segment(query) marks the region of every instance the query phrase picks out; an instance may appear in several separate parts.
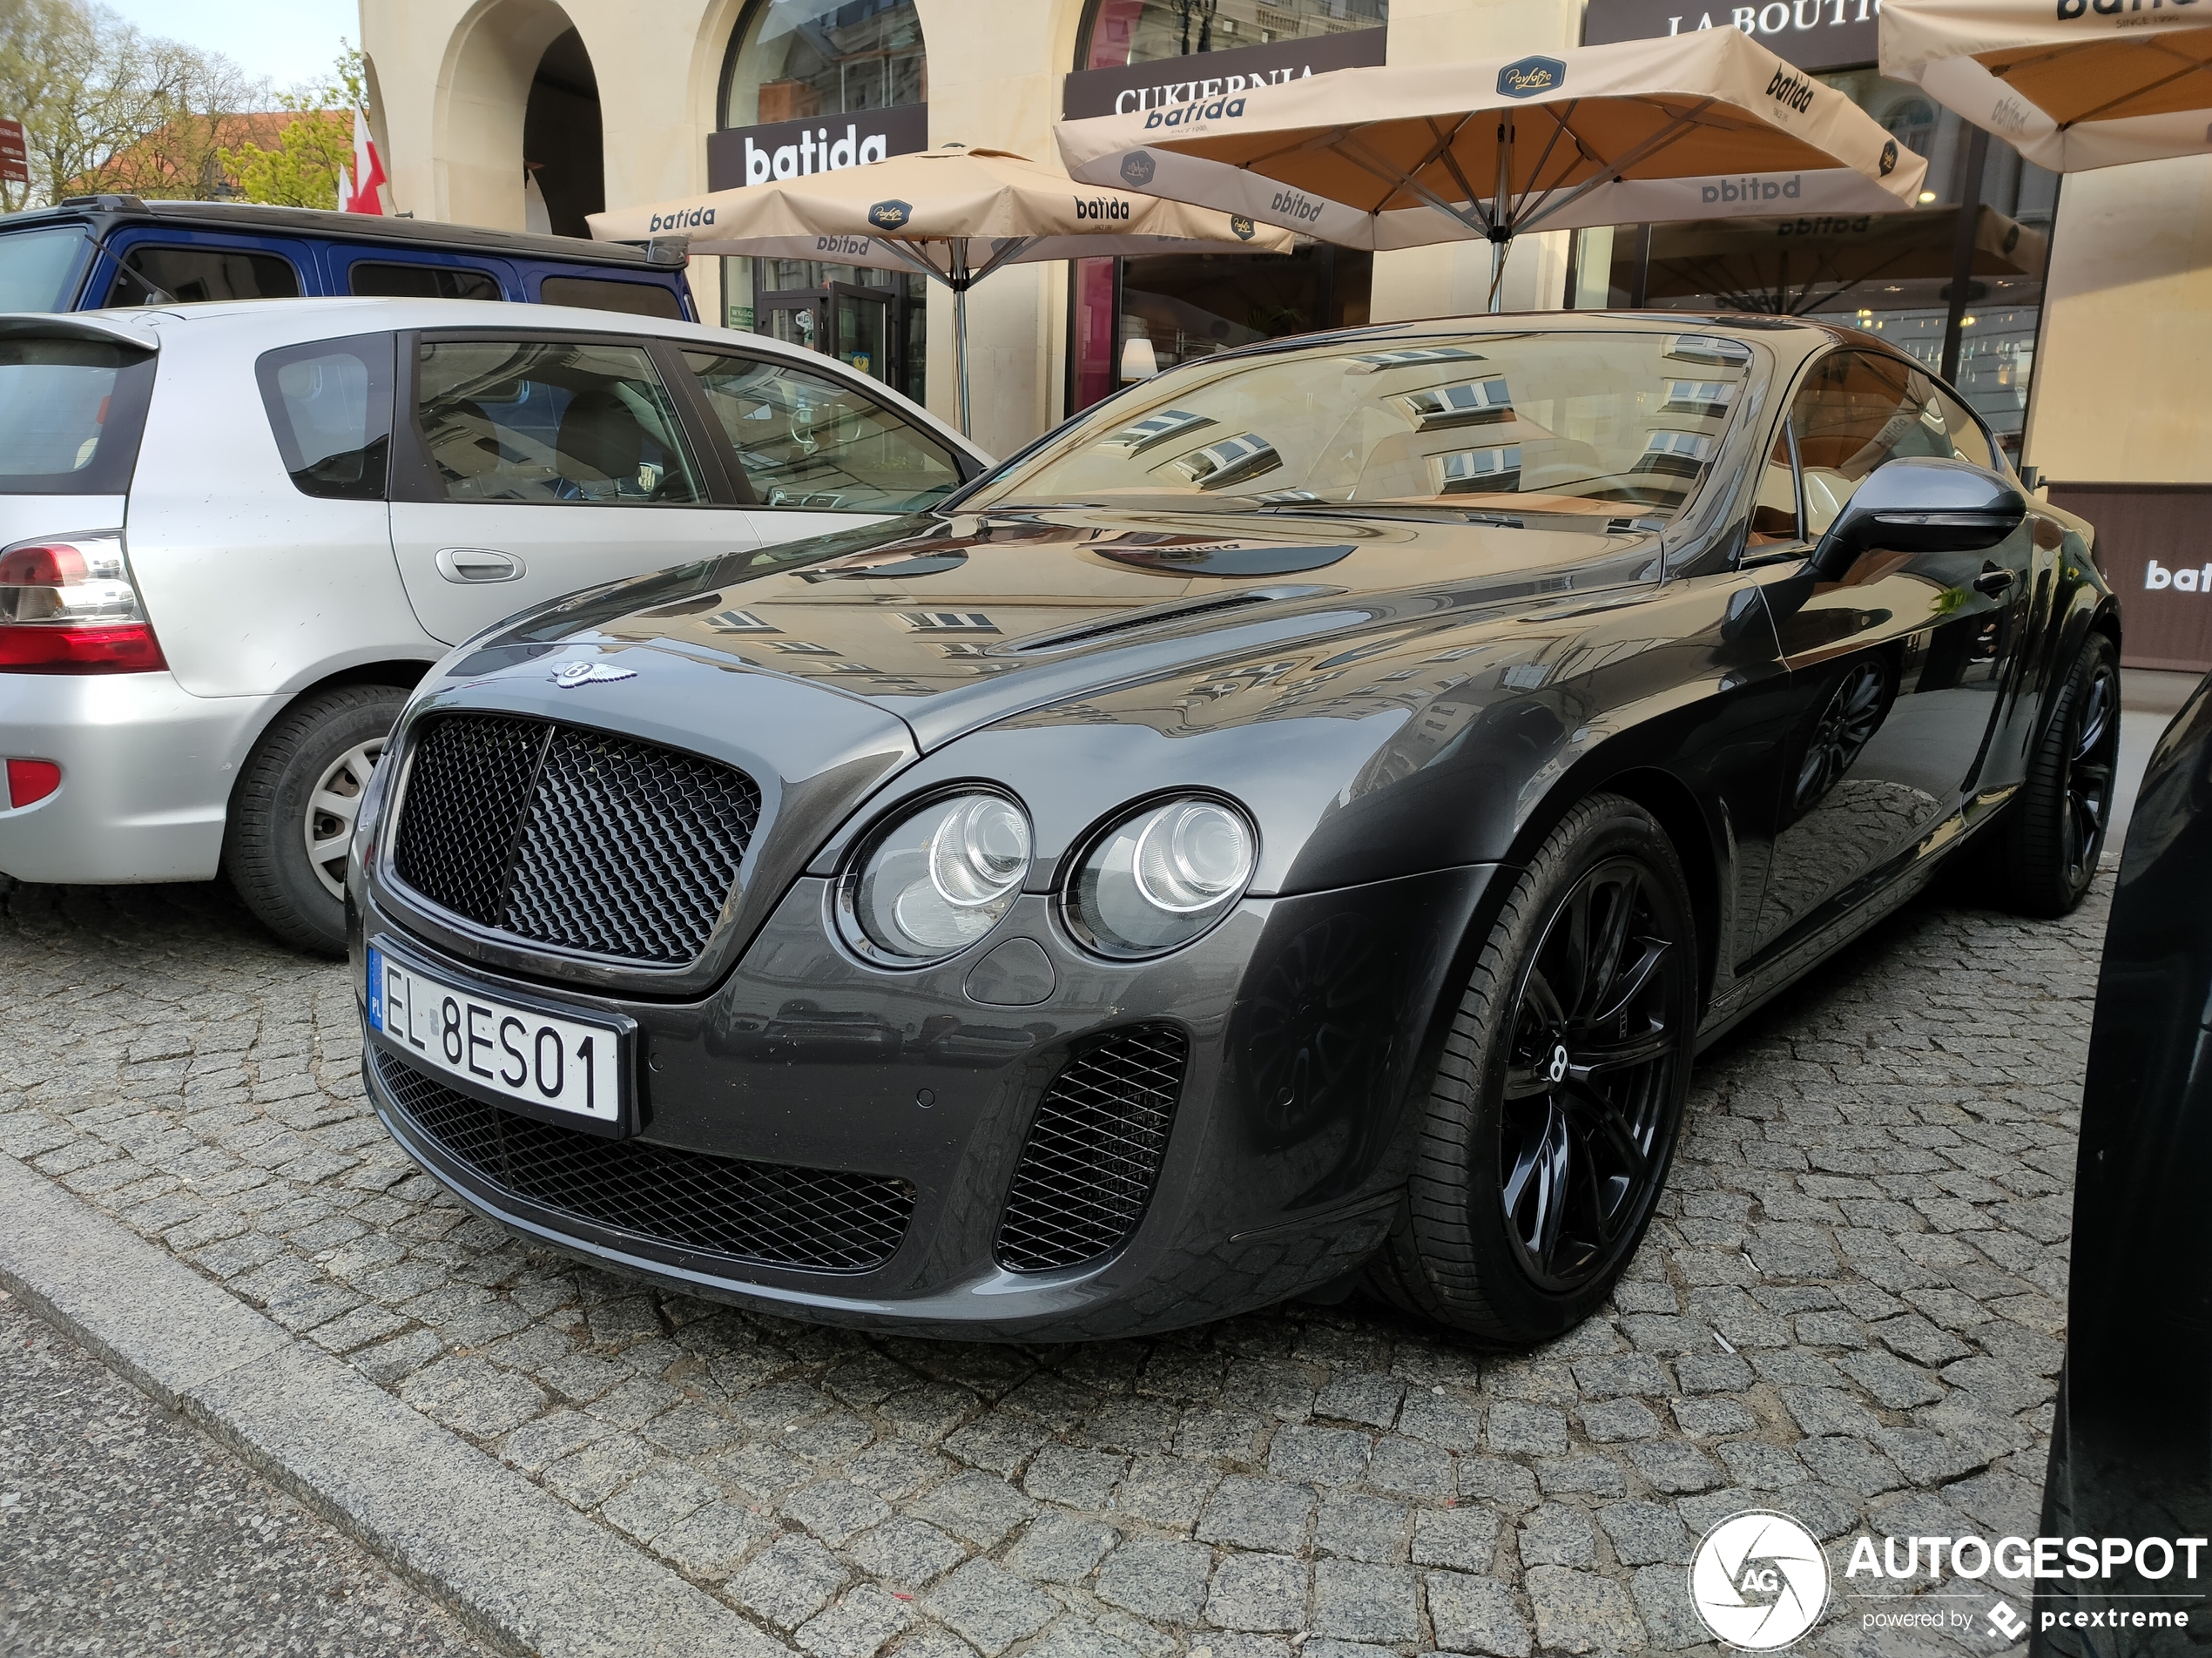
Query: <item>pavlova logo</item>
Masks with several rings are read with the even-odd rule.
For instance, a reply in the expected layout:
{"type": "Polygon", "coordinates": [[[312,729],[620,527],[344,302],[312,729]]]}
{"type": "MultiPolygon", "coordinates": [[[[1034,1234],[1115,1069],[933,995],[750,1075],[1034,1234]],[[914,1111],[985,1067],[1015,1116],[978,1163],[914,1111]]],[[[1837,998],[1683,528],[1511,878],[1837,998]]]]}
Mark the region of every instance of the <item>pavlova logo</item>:
{"type": "Polygon", "coordinates": [[[911,205],[895,199],[878,202],[870,206],[867,214],[867,221],[878,230],[894,231],[906,227],[911,219],[912,211],[911,205]]]}
{"type": "Polygon", "coordinates": [[[1123,158],[1119,171],[1125,182],[1135,187],[1141,187],[1150,183],[1155,175],[1156,165],[1152,158],[1140,150],[1123,158]]]}
{"type": "Polygon", "coordinates": [[[1552,91],[1563,84],[1567,66],[1559,59],[1534,54],[1503,66],[1498,73],[1496,84],[1497,95],[1522,99],[1552,91]]]}
{"type": "Polygon", "coordinates": [[[1239,239],[1248,241],[1253,239],[1256,233],[1255,221],[1248,217],[1231,215],[1230,223],[1232,232],[1239,239]]]}
{"type": "Polygon", "coordinates": [[[1772,1512],[1746,1511],[1723,1520],[1704,1536],[1693,1557],[1689,1575],[1689,1597],[1702,1621],[1716,1637],[1727,1645],[1752,1651],[1772,1651],[1790,1645],[1814,1627],[1826,1604],[1829,1590],[1829,1568],[1817,1540],[1797,1520],[1772,1512]]]}
{"type": "Polygon", "coordinates": [[[692,209],[688,212],[679,210],[664,214],[658,213],[652,215],[649,228],[651,233],[692,228],[713,225],[715,221],[715,209],[708,207],[692,209]]]}
{"type": "Polygon", "coordinates": [[[1896,169],[1898,158],[1898,151],[1896,140],[1892,138],[1885,142],[1878,160],[1878,173],[1885,178],[1896,169]]]}
{"type": "Polygon", "coordinates": [[[1103,220],[1127,220],[1130,216],[1130,206],[1128,202],[1107,198],[1087,199],[1076,198],[1075,201],[1076,215],[1078,219],[1103,220]]]}

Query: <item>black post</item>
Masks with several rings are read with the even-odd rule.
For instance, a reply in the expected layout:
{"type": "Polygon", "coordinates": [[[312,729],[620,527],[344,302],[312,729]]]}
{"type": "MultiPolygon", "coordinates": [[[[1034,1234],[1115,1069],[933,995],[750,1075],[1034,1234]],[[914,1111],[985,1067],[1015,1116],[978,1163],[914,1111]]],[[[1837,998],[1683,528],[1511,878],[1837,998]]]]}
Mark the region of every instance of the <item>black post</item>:
{"type": "Polygon", "coordinates": [[[1653,231],[1653,227],[1649,222],[1637,226],[1636,247],[1629,301],[1629,308],[1639,309],[1649,305],[1648,289],[1653,231]]]}
{"type": "Polygon", "coordinates": [[[1972,131],[1959,194],[1948,310],[1940,374],[1945,381],[1956,384],[1961,354],[1963,323],[1970,297],[1971,271],[1978,227],[1982,179],[1986,160],[1989,136],[1985,129],[1974,127],[1972,131]]]}

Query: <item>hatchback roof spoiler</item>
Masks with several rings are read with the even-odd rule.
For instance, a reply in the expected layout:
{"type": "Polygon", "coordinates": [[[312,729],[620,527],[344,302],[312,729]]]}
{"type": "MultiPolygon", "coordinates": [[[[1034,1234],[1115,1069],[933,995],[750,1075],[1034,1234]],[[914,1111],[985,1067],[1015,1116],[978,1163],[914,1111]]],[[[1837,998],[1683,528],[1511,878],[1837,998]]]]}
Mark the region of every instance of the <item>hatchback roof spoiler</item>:
{"type": "Polygon", "coordinates": [[[158,331],[125,320],[81,313],[0,313],[0,340],[30,338],[62,338],[122,345],[148,352],[157,351],[159,344],[158,331]]]}

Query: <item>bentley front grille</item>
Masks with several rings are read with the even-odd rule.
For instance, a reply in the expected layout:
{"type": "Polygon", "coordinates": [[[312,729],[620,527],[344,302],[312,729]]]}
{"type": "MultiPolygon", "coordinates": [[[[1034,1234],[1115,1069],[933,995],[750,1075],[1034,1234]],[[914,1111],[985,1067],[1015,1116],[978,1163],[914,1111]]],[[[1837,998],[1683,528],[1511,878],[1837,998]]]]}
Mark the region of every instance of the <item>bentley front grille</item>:
{"type": "Polygon", "coordinates": [[[400,880],[422,896],[486,927],[583,954],[673,967],[690,963],[705,949],[731,893],[761,807],[761,791],[742,771],[664,747],[578,727],[521,718],[448,712],[426,718],[416,730],[395,839],[392,866],[400,880]]]}

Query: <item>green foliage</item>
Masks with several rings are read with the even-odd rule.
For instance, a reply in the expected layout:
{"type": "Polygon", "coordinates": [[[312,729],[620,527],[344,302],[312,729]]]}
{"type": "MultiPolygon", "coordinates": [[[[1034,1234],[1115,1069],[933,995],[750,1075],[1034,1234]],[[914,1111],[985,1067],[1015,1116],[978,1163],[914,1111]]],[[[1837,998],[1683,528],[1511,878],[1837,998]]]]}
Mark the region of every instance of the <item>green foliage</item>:
{"type": "Polygon", "coordinates": [[[338,171],[350,165],[353,150],[353,111],[365,101],[365,61],[361,51],[348,46],[334,64],[334,78],[328,84],[281,95],[277,102],[292,117],[277,134],[273,148],[251,142],[222,152],[221,161],[246,199],[259,203],[324,208],[336,206],[338,171]]]}

